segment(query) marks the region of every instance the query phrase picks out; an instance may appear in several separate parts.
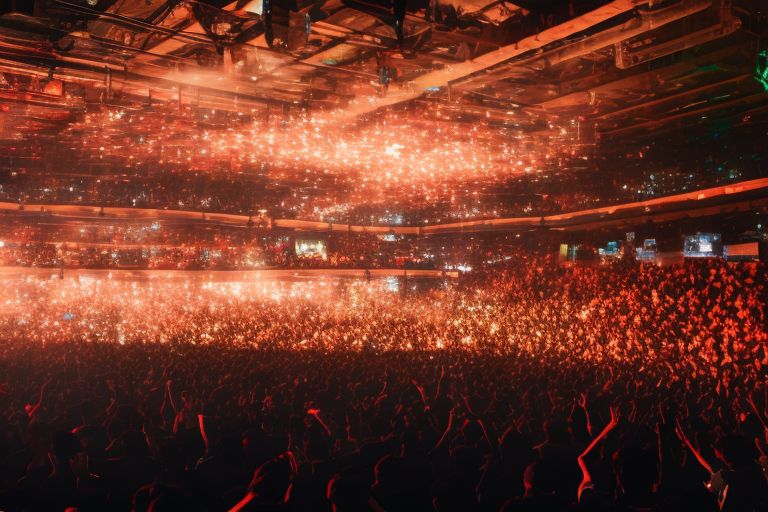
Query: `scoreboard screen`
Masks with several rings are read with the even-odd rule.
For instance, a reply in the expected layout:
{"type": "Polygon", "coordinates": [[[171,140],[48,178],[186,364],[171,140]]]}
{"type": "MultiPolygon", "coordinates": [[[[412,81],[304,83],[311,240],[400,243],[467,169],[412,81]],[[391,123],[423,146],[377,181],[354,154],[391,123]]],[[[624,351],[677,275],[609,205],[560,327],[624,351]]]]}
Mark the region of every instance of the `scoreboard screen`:
{"type": "Polygon", "coordinates": [[[712,233],[696,233],[698,234],[686,236],[684,242],[683,253],[685,257],[720,257],[723,253],[723,249],[722,240],[720,234],[712,233]]]}

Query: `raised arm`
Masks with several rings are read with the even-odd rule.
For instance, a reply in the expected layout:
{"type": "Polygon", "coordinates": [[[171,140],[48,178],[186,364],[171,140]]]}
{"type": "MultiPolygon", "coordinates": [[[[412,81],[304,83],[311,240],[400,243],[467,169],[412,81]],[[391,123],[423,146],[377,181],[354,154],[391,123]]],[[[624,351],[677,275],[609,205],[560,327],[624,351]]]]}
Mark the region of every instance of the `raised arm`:
{"type": "Polygon", "coordinates": [[[455,411],[455,407],[450,410],[447,424],[446,428],[440,438],[435,447],[436,450],[441,447],[447,440],[451,432],[453,427],[455,411]]]}
{"type": "Polygon", "coordinates": [[[685,434],[678,420],[676,420],[676,424],[675,431],[679,438],[684,441],[686,445],[691,451],[701,466],[705,469],[711,474],[713,474],[713,470],[711,466],[703,457],[697,449],[692,445],[690,441],[685,434]]]}
{"type": "Polygon", "coordinates": [[[318,409],[310,408],[307,412],[307,414],[312,415],[325,431],[328,436],[332,436],[332,431],[322,419],[320,416],[320,410],[318,409]]]}
{"type": "Polygon", "coordinates": [[[437,384],[434,398],[437,399],[440,395],[442,384],[444,378],[445,372],[444,366],[442,364],[441,367],[441,372],[437,384]]]}
{"type": "Polygon", "coordinates": [[[759,411],[755,403],[751,391],[747,396],[746,400],[754,412],[756,416],[760,422],[764,430],[768,431],[768,427],[762,415],[759,411]]]}
{"type": "Polygon", "coordinates": [[[579,456],[578,455],[577,461],[582,472],[582,480],[578,487],[577,498],[580,501],[583,491],[593,485],[590,474],[584,459],[601,440],[612,430],[618,425],[618,418],[615,410],[612,405],[610,408],[610,414],[611,418],[609,422],[604,428],[591,442],[579,456]]]}
{"type": "Polygon", "coordinates": [[[49,384],[50,384],[52,380],[50,377],[43,382],[40,388],[38,402],[28,410],[28,417],[32,418],[37,412],[43,404],[45,397],[45,392],[49,384]]]}
{"type": "Polygon", "coordinates": [[[424,389],[416,380],[417,379],[412,379],[411,382],[416,388],[425,407],[428,407],[428,402],[424,389]]]}
{"type": "Polygon", "coordinates": [[[205,416],[202,414],[197,414],[199,430],[204,443],[205,451],[206,455],[210,453],[210,448],[209,439],[205,427],[205,416]]]}
{"type": "Polygon", "coordinates": [[[586,427],[589,435],[593,437],[592,426],[589,412],[587,408],[587,393],[581,393],[579,400],[579,405],[584,412],[586,417],[586,427]]]}
{"type": "Polygon", "coordinates": [[[178,411],[173,398],[172,387],[172,381],[173,380],[169,379],[166,381],[166,385],[165,392],[167,396],[175,415],[178,411]]]}

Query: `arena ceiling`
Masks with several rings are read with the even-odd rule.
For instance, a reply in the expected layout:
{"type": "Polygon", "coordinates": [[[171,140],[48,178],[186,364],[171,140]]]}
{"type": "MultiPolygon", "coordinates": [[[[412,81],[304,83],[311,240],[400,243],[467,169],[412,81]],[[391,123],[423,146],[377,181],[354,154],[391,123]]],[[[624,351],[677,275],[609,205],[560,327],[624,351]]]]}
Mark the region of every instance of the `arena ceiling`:
{"type": "Polygon", "coordinates": [[[659,1],[625,0],[501,0],[316,0],[39,0],[31,2],[16,1],[0,17],[0,100],[3,150],[14,157],[3,164],[7,171],[39,165],[46,172],[76,175],[114,172],[126,177],[163,166],[186,165],[205,172],[261,170],[276,185],[331,195],[340,190],[352,203],[373,200],[381,194],[418,197],[422,202],[482,183],[528,174],[567,171],[593,158],[597,147],[608,152],[623,144],[720,120],[743,124],[768,109],[767,83],[758,80],[766,32],[766,10],[753,1],[697,0],[659,1]]]}

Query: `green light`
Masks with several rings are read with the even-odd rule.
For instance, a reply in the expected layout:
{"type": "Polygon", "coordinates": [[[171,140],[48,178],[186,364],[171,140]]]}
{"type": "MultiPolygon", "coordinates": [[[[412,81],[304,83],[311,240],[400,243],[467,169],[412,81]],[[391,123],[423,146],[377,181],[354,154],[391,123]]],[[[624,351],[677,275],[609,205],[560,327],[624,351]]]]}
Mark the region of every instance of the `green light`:
{"type": "Polygon", "coordinates": [[[721,67],[716,64],[711,64],[707,65],[699,66],[696,71],[698,73],[712,72],[721,71],[722,69],[721,67]]]}
{"type": "Polygon", "coordinates": [[[758,60],[755,72],[755,78],[763,87],[766,92],[768,92],[768,50],[762,50],[758,55],[758,60]]]}

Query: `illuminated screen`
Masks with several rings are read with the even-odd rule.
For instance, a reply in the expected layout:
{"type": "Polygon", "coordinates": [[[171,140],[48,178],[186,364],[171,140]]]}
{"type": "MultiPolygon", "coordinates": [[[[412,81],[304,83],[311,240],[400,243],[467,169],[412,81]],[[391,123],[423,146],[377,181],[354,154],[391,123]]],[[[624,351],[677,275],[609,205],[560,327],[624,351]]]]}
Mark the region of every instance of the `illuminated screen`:
{"type": "Polygon", "coordinates": [[[321,240],[296,240],[295,242],[295,251],[297,256],[302,257],[320,257],[323,259],[327,259],[325,242],[321,240]]]}
{"type": "Polygon", "coordinates": [[[637,248],[636,253],[636,259],[640,261],[651,261],[655,260],[656,256],[656,250],[657,248],[656,239],[645,239],[642,246],[637,248]]]}
{"type": "Polygon", "coordinates": [[[749,243],[730,244],[724,247],[723,253],[725,258],[729,260],[755,261],[759,259],[759,246],[758,242],[747,242],[749,243]]]}
{"type": "Polygon", "coordinates": [[[720,234],[710,233],[700,233],[685,237],[683,252],[685,257],[715,257],[722,256],[723,250],[720,234]]]}
{"type": "Polygon", "coordinates": [[[618,242],[614,241],[610,241],[605,248],[599,248],[598,253],[602,256],[619,256],[619,247],[618,242]]]}
{"type": "Polygon", "coordinates": [[[638,249],[636,252],[636,259],[639,261],[651,261],[655,260],[656,256],[656,251],[650,251],[642,249],[638,249]]]}

